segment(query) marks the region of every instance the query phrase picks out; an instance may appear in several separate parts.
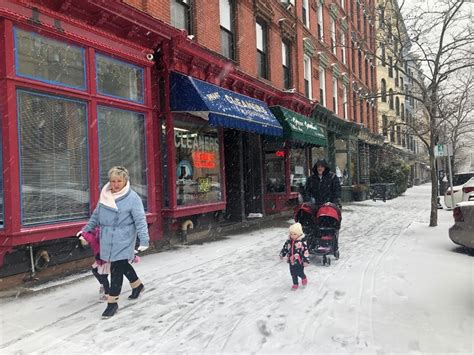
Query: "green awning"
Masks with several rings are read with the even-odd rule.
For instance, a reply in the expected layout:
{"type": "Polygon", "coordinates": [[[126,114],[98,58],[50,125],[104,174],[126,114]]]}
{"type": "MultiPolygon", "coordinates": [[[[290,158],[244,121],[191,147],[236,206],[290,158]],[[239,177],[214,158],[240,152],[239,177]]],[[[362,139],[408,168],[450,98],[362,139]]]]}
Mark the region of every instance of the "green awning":
{"type": "Polygon", "coordinates": [[[284,137],[289,140],[301,141],[303,142],[320,146],[327,146],[328,144],[326,130],[325,128],[309,118],[300,114],[280,106],[273,106],[269,108],[279,121],[283,128],[284,137]]]}

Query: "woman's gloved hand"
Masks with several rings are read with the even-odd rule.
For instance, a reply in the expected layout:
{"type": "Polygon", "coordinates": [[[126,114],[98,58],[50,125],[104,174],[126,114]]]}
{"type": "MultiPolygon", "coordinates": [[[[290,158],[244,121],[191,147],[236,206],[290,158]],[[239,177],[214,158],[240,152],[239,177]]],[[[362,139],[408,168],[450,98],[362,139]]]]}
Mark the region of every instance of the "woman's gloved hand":
{"type": "Polygon", "coordinates": [[[148,249],[149,247],[150,246],[145,246],[141,245],[137,248],[138,252],[142,252],[148,249]]]}

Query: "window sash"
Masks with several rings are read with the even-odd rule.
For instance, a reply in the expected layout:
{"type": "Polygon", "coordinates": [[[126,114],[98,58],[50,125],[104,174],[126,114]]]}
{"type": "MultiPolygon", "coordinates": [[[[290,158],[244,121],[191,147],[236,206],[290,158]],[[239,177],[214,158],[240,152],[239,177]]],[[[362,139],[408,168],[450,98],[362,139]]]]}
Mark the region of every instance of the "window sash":
{"type": "Polygon", "coordinates": [[[235,59],[234,56],[235,58],[234,52],[235,54],[234,45],[234,34],[223,27],[221,27],[221,54],[226,57],[230,59],[235,59]]]}
{"type": "Polygon", "coordinates": [[[84,49],[80,47],[72,45],[30,32],[14,28],[15,60],[16,75],[44,82],[82,90],[86,89],[86,69],[84,49]]]}
{"type": "Polygon", "coordinates": [[[325,85],[326,87],[325,78],[325,70],[321,67],[320,66],[319,72],[320,90],[320,102],[322,106],[326,106],[326,90],[325,85]]]}
{"type": "Polygon", "coordinates": [[[219,2],[220,22],[220,26],[226,29],[227,31],[232,32],[232,11],[232,4],[231,0],[220,0],[219,2]]]}
{"type": "Polygon", "coordinates": [[[141,113],[104,106],[98,106],[97,111],[99,146],[100,176],[100,186],[103,186],[108,180],[108,172],[111,167],[119,165],[126,167],[130,174],[130,182],[133,189],[141,198],[146,210],[148,203],[147,166],[146,151],[145,114],[141,113]]]}
{"type": "Polygon", "coordinates": [[[291,82],[291,66],[290,45],[283,41],[282,42],[282,56],[283,78],[284,89],[289,89],[292,83],[291,82]]]}
{"type": "Polygon", "coordinates": [[[322,41],[324,36],[323,16],[323,7],[321,3],[319,3],[318,6],[317,11],[318,15],[318,19],[317,24],[318,22],[318,35],[320,40],[322,41]]]}
{"type": "Polygon", "coordinates": [[[304,71],[305,91],[305,96],[310,99],[312,99],[312,94],[311,67],[311,60],[306,54],[304,57],[304,71]]]}
{"type": "Polygon", "coordinates": [[[81,101],[68,99],[57,96],[47,95],[24,90],[17,90],[20,162],[21,198],[21,217],[23,225],[28,225],[88,218],[90,201],[89,192],[88,163],[87,122],[87,105],[81,101]]]}
{"type": "Polygon", "coordinates": [[[186,0],[172,0],[171,5],[171,22],[172,26],[183,30],[187,30],[188,34],[192,34],[191,17],[191,10],[190,1],[186,0]]]}
{"type": "Polygon", "coordinates": [[[144,72],[143,68],[115,59],[110,58],[100,54],[96,54],[97,91],[101,94],[140,103],[144,103],[144,72]]]}

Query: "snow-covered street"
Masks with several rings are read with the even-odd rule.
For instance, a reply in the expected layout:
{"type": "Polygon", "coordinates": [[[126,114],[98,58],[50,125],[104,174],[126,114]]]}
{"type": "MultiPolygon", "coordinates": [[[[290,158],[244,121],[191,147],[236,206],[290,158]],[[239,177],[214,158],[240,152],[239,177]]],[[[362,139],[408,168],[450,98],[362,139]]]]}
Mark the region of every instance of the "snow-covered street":
{"type": "Polygon", "coordinates": [[[306,288],[292,292],[288,265],[279,259],[278,254],[287,236],[289,220],[268,228],[201,245],[184,246],[179,249],[145,256],[137,266],[137,271],[147,290],[138,301],[129,301],[130,286],[125,282],[117,316],[106,320],[99,318],[106,304],[98,301],[98,284],[92,275],[62,286],[49,289],[30,296],[1,300],[0,353],[5,354],[58,353],[203,353],[250,352],[289,353],[461,353],[470,354],[474,353],[474,259],[452,243],[448,236],[448,229],[452,224],[452,212],[440,209],[438,227],[429,228],[430,185],[412,187],[402,196],[384,203],[380,201],[367,201],[344,206],[340,245],[341,258],[327,267],[312,256],[312,264],[305,270],[310,282],[306,288]]]}

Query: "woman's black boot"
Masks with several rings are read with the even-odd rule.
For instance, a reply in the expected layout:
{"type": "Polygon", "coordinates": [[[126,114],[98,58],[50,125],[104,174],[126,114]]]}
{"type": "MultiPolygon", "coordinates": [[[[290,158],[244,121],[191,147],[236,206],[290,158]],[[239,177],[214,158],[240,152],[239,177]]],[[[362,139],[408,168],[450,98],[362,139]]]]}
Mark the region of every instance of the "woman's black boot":
{"type": "Polygon", "coordinates": [[[102,314],[102,318],[109,318],[113,316],[117,311],[118,309],[118,305],[117,303],[118,297],[112,296],[108,296],[108,300],[107,307],[103,313],[102,314]]]}
{"type": "Polygon", "coordinates": [[[132,294],[127,298],[133,300],[138,298],[140,294],[144,291],[144,287],[143,282],[142,284],[140,280],[138,280],[131,284],[132,286],[132,294]],[[138,285],[136,286],[135,285],[138,283],[138,285]],[[135,287],[133,287],[134,285],[135,287]]]}

